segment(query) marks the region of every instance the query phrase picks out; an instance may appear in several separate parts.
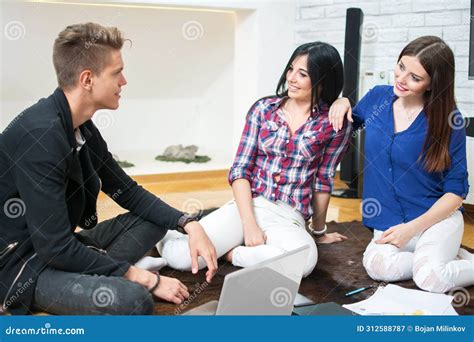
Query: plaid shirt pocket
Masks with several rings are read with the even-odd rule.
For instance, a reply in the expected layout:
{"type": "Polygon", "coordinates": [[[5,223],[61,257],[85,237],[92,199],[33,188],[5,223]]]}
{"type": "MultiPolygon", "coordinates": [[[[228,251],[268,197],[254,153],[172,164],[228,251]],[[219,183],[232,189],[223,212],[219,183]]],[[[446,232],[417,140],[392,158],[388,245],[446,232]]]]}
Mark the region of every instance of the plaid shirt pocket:
{"type": "Polygon", "coordinates": [[[278,152],[279,149],[277,145],[279,137],[278,136],[278,132],[280,128],[279,124],[273,121],[266,121],[262,126],[259,133],[259,144],[261,149],[268,155],[272,155],[278,152]]]}
{"type": "Polygon", "coordinates": [[[314,159],[318,153],[318,152],[322,152],[321,144],[325,143],[324,142],[324,138],[321,133],[316,132],[312,131],[308,131],[303,134],[298,140],[298,144],[297,149],[300,156],[305,159],[314,159]]]}

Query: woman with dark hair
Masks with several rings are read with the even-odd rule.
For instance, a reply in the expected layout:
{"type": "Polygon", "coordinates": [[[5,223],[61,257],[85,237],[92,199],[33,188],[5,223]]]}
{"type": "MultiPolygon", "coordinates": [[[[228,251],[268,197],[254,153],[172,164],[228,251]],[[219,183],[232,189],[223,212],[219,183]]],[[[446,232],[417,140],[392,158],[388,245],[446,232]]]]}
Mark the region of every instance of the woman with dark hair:
{"type": "Polygon", "coordinates": [[[346,113],[350,122],[354,118],[355,126],[365,128],[365,150],[364,185],[362,211],[364,225],[374,230],[374,236],[363,256],[364,267],[371,278],[388,282],[411,279],[422,289],[434,292],[445,292],[459,286],[468,286],[474,284],[474,257],[460,246],[464,228],[461,205],[468,192],[466,157],[466,134],[461,113],[457,110],[454,94],[454,57],[450,48],[439,37],[423,36],[409,43],[400,53],[395,70],[395,86],[375,86],[359,102],[351,112],[349,100],[343,98],[336,101],[330,111],[330,119],[336,131],[340,128],[346,113]]]}
{"type": "MultiPolygon", "coordinates": [[[[305,229],[305,221],[312,217],[312,223],[308,228],[317,238],[318,243],[330,243],[343,241],[346,237],[338,233],[326,234],[325,220],[336,167],[342,157],[347,146],[350,133],[350,125],[336,133],[328,122],[328,108],[341,92],[343,84],[343,71],[341,59],[336,49],[326,43],[316,42],[299,46],[291,57],[278,83],[276,96],[265,97],[257,101],[248,112],[245,126],[235,159],[228,176],[235,199],[199,221],[216,248],[218,257],[224,256],[236,266],[247,267],[305,245],[309,245],[310,251],[304,270],[305,277],[311,273],[317,263],[317,249],[313,238],[305,229]]],[[[170,232],[158,245],[158,250],[172,268],[195,271],[205,266],[202,259],[197,266],[191,264],[187,236],[178,232],[170,232]]]]}

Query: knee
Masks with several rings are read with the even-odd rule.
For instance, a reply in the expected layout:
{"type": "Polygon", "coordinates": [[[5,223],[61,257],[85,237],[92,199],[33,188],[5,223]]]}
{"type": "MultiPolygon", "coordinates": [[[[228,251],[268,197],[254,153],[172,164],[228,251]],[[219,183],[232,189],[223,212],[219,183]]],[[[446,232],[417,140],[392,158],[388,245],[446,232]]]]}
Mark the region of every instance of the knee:
{"type": "Polygon", "coordinates": [[[439,293],[443,293],[448,291],[455,286],[446,279],[444,267],[441,265],[434,265],[430,263],[426,260],[422,260],[415,263],[413,271],[413,280],[417,286],[421,289],[426,291],[439,293]]]}
{"type": "Polygon", "coordinates": [[[105,314],[118,315],[149,315],[153,314],[154,306],[154,302],[152,296],[144,286],[125,280],[124,281],[114,286],[107,287],[103,286],[98,288],[93,292],[92,297],[93,303],[95,307],[95,311],[105,314]]]}
{"type": "MultiPolygon", "coordinates": [[[[176,270],[190,272],[192,269],[192,261],[191,256],[189,252],[178,256],[172,253],[163,253],[162,256],[167,262],[169,267],[176,270]]],[[[198,259],[198,270],[202,270],[207,266],[203,258],[199,256],[198,259]]]]}
{"type": "Polygon", "coordinates": [[[165,253],[161,256],[166,259],[170,268],[181,271],[191,271],[192,269],[192,261],[190,255],[182,255],[178,257],[170,256],[170,254],[165,253]]]}
{"type": "Polygon", "coordinates": [[[366,271],[370,278],[377,281],[391,282],[400,280],[401,276],[397,266],[390,262],[389,257],[380,252],[376,251],[366,251],[363,256],[363,265],[366,271]]]}
{"type": "Polygon", "coordinates": [[[372,275],[373,274],[371,264],[372,266],[372,260],[374,257],[374,253],[370,253],[367,249],[363,254],[363,256],[362,263],[365,269],[371,278],[373,278],[372,275]]]}
{"type": "Polygon", "coordinates": [[[190,254],[188,240],[176,234],[176,237],[174,232],[168,232],[167,236],[161,241],[157,244],[157,248],[159,253],[167,262],[168,266],[176,270],[185,271],[191,271],[192,266],[192,262],[190,254]]]}
{"type": "Polygon", "coordinates": [[[119,305],[116,309],[117,312],[114,314],[123,315],[152,315],[154,310],[154,301],[152,296],[146,288],[138,284],[133,283],[133,286],[125,291],[119,300],[119,305]]]}
{"type": "Polygon", "coordinates": [[[295,250],[304,246],[308,246],[308,254],[303,270],[303,277],[309,276],[315,268],[317,263],[318,257],[318,253],[316,244],[313,238],[309,234],[304,238],[296,239],[289,244],[283,247],[283,245],[278,251],[274,250],[275,255],[271,255],[273,256],[280,255],[286,252],[289,252],[295,250]]]}
{"type": "MultiPolygon", "coordinates": [[[[267,261],[268,260],[282,255],[286,252],[285,249],[275,246],[268,246],[267,248],[263,248],[258,251],[259,255],[255,255],[255,259],[253,263],[256,264],[267,261]]],[[[249,247],[252,248],[254,247],[249,247]]]]}

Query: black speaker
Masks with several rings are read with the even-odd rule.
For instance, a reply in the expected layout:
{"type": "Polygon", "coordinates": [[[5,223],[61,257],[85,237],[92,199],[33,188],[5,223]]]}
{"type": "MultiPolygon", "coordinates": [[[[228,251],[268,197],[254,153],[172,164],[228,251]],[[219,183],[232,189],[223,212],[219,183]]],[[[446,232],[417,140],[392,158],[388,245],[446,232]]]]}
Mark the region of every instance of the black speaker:
{"type": "MultiPolygon", "coordinates": [[[[361,29],[363,22],[363,11],[359,8],[348,8],[346,14],[345,40],[344,55],[344,85],[342,95],[348,98],[353,106],[358,101],[359,87],[360,64],[361,44],[361,29]]],[[[360,131],[350,138],[350,145],[348,151],[341,161],[340,168],[340,179],[348,185],[350,189],[344,189],[334,190],[332,196],[347,198],[354,198],[361,197],[362,193],[362,181],[363,161],[362,156],[364,137],[363,131],[360,131]]]]}
{"type": "Polygon", "coordinates": [[[468,76],[470,80],[474,79],[474,19],[474,0],[471,0],[471,7],[470,12],[471,10],[470,23],[470,36],[469,55],[469,67],[468,76]]]}
{"type": "Polygon", "coordinates": [[[465,117],[464,120],[466,129],[466,133],[467,137],[474,137],[474,117],[465,117]]]}

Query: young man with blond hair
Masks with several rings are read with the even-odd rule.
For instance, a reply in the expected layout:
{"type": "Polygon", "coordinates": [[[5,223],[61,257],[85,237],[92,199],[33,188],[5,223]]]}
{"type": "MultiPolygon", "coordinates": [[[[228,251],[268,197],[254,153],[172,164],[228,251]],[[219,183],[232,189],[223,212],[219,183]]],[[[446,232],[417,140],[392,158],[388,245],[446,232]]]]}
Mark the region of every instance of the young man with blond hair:
{"type": "Polygon", "coordinates": [[[119,29],[88,23],[69,26],[59,34],[54,44],[53,61],[58,81],[58,87],[53,94],[25,110],[8,126],[0,137],[0,214],[0,290],[1,310],[22,314],[37,310],[58,314],[152,314],[154,305],[152,295],[179,305],[189,296],[186,286],[176,279],[162,276],[134,266],[169,230],[176,229],[189,234],[191,254],[195,273],[200,255],[209,267],[206,276],[209,282],[217,270],[216,251],[203,229],[194,218],[171,207],[141,187],[120,168],[108,150],[105,142],[91,119],[98,109],[118,109],[121,89],[127,82],[124,76],[121,49],[125,41],[119,29]],[[103,191],[129,212],[97,224],[96,204],[99,191],[103,191]],[[75,233],[77,225],[84,230],[75,233]]]}

